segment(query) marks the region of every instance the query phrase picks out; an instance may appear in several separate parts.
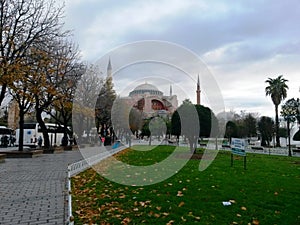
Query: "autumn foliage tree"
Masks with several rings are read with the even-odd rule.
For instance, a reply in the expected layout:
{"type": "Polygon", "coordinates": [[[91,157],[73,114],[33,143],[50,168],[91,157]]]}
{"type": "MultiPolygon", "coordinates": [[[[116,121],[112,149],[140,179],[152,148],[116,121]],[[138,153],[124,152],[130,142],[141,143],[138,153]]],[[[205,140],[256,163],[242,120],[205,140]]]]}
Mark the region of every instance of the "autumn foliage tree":
{"type": "Polygon", "coordinates": [[[15,68],[26,61],[27,54],[36,43],[43,43],[46,37],[50,40],[54,37],[56,37],[61,34],[62,23],[60,23],[60,19],[62,16],[62,8],[53,0],[1,0],[0,3],[0,77],[0,84],[1,88],[0,93],[0,105],[1,105],[8,87],[16,80],[22,80],[23,78],[19,79],[19,76],[23,76],[23,73],[14,73],[15,68]]]}
{"type": "Polygon", "coordinates": [[[77,84],[82,75],[85,71],[85,66],[79,62],[79,52],[76,46],[70,42],[63,40],[55,41],[50,47],[48,55],[50,56],[50,63],[45,65],[49,70],[45,69],[46,73],[45,91],[35,95],[36,99],[39,99],[40,104],[35,104],[37,116],[37,120],[42,117],[40,112],[45,112],[52,117],[58,126],[61,126],[61,129],[64,130],[63,145],[66,145],[68,141],[68,135],[72,136],[71,132],[68,128],[72,118],[72,114],[73,100],[77,84]]]}

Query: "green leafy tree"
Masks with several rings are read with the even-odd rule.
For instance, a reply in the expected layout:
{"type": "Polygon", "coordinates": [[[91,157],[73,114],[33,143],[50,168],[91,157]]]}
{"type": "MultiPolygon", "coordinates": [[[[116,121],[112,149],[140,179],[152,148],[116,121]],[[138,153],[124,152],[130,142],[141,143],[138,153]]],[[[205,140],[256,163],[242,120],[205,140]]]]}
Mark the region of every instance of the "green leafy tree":
{"type": "MultiPolygon", "coordinates": [[[[287,127],[288,139],[288,143],[290,146],[290,127],[291,123],[294,123],[297,119],[299,122],[299,99],[295,100],[297,99],[292,98],[292,99],[287,100],[283,106],[282,107],[281,114],[283,117],[286,122],[287,120],[287,127]]],[[[292,156],[291,152],[291,148],[289,147],[289,151],[288,155],[291,156],[292,156]]]]}
{"type": "Polygon", "coordinates": [[[193,152],[195,151],[197,143],[199,137],[217,137],[219,133],[218,125],[218,121],[212,111],[207,107],[200,105],[194,105],[189,102],[184,102],[174,113],[171,119],[172,134],[177,136],[184,135],[189,141],[190,147],[190,151],[193,152]]]}
{"type": "Polygon", "coordinates": [[[269,85],[265,88],[265,92],[267,96],[271,96],[272,101],[275,107],[275,122],[276,142],[276,146],[279,147],[280,147],[279,127],[278,108],[278,107],[283,100],[287,97],[287,91],[288,87],[286,83],[287,83],[288,80],[284,79],[281,75],[274,79],[270,78],[268,78],[265,82],[269,85]]]}
{"type": "Polygon", "coordinates": [[[115,103],[113,104],[111,116],[113,127],[116,134],[118,138],[122,139],[122,136],[127,133],[131,133],[129,129],[130,129],[129,122],[130,106],[125,100],[120,98],[121,97],[117,97],[115,100],[115,103]]]}
{"type": "Polygon", "coordinates": [[[96,102],[95,110],[96,120],[96,124],[97,126],[101,125],[102,126],[111,127],[112,125],[111,117],[113,104],[116,98],[116,94],[114,89],[112,80],[112,76],[107,76],[107,77],[102,87],[100,87],[100,91],[96,102]]]}
{"type": "Polygon", "coordinates": [[[295,122],[297,119],[299,122],[300,118],[299,106],[300,104],[299,99],[292,98],[288,100],[287,100],[283,106],[282,105],[281,115],[286,121],[289,120],[291,122],[295,122]]]}
{"type": "Polygon", "coordinates": [[[243,121],[244,121],[245,131],[246,138],[247,137],[253,137],[257,136],[257,121],[255,117],[250,113],[246,115],[243,121]]]}
{"type": "MultiPolygon", "coordinates": [[[[142,128],[146,125],[144,124],[147,123],[147,120],[143,120],[142,112],[137,109],[133,107],[130,111],[129,114],[129,123],[130,129],[132,133],[137,135],[138,131],[143,129],[142,128]]],[[[148,136],[147,134],[146,136],[148,136]]],[[[127,119],[128,121],[128,118],[127,119]]]]}
{"type": "Polygon", "coordinates": [[[261,139],[261,145],[264,146],[270,146],[270,143],[272,139],[274,132],[274,122],[272,118],[264,116],[263,116],[259,119],[258,124],[258,129],[260,133],[261,139]]]}
{"type": "Polygon", "coordinates": [[[229,139],[229,142],[231,142],[231,138],[233,137],[237,137],[238,129],[236,123],[232,121],[228,121],[226,125],[225,135],[226,136],[224,137],[229,139]]]}
{"type": "MultiPolygon", "coordinates": [[[[150,127],[149,127],[151,119],[145,119],[141,129],[141,133],[142,139],[145,135],[146,136],[149,138],[151,137],[150,127]]],[[[149,140],[150,146],[151,144],[151,140],[149,140]]]]}

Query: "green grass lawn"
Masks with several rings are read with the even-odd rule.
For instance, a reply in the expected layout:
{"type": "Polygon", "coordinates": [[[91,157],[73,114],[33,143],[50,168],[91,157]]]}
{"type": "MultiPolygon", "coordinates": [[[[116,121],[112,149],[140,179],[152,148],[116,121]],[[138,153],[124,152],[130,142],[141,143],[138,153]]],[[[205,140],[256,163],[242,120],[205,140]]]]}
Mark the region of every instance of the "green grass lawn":
{"type": "MultiPolygon", "coordinates": [[[[295,157],[275,156],[256,154],[247,154],[247,170],[244,170],[242,157],[234,157],[234,166],[230,166],[230,152],[220,151],[211,165],[203,173],[198,170],[200,160],[191,159],[177,174],[162,182],[147,186],[127,186],[112,182],[101,176],[92,169],[86,171],[72,178],[73,202],[73,214],[75,218],[75,224],[195,224],[265,224],[292,225],[300,224],[300,158],[295,157]],[[232,205],[224,206],[222,201],[231,201],[232,205]]],[[[160,146],[150,151],[136,151],[128,150],[118,155],[119,160],[136,165],[149,165],[165,158],[172,153],[174,147],[168,146],[160,146]]],[[[109,171],[111,166],[108,161],[99,165],[106,171],[109,171]]]]}

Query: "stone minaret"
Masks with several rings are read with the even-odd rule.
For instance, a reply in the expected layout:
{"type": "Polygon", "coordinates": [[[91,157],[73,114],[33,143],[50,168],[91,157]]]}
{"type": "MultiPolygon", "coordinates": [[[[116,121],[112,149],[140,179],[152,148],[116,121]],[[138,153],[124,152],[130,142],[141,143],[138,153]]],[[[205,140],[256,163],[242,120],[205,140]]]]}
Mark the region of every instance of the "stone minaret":
{"type": "Polygon", "coordinates": [[[109,57],[109,60],[107,68],[107,78],[112,77],[112,70],[111,61],[109,57]]]}
{"type": "Polygon", "coordinates": [[[198,73],[197,87],[196,93],[197,95],[197,105],[200,105],[201,101],[200,100],[200,92],[201,94],[200,85],[199,75],[198,73]]]}

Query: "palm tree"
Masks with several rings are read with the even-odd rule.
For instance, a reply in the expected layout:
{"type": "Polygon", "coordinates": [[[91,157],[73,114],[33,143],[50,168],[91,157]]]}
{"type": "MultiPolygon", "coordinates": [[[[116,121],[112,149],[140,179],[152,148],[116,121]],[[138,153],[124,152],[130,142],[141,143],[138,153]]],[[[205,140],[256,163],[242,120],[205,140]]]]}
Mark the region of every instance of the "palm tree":
{"type": "Polygon", "coordinates": [[[281,102],[287,97],[287,91],[288,87],[286,83],[289,80],[284,79],[281,74],[275,79],[269,78],[264,82],[268,83],[268,86],[265,88],[266,96],[270,95],[274,105],[275,105],[275,122],[276,142],[276,146],[279,147],[280,147],[279,133],[279,126],[278,111],[278,107],[281,102]]]}

